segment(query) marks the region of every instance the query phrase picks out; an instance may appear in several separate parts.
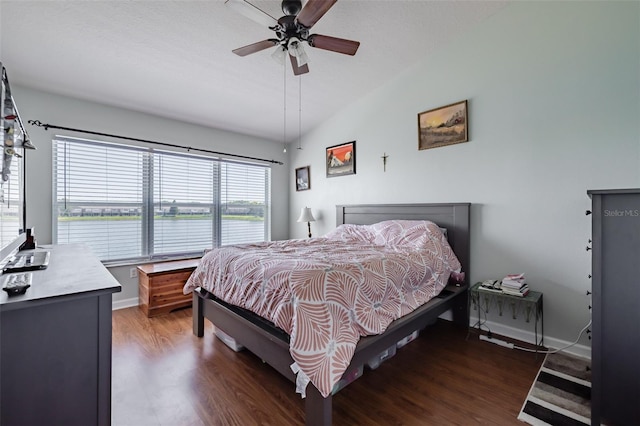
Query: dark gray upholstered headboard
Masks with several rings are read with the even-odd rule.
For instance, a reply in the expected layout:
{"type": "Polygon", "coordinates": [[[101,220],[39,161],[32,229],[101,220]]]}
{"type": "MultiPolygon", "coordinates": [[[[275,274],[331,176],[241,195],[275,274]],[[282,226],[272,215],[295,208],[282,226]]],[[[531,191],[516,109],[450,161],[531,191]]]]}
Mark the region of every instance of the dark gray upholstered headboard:
{"type": "Polygon", "coordinates": [[[429,220],[447,229],[449,242],[460,262],[465,273],[465,283],[469,285],[470,273],[470,211],[471,203],[439,203],[435,204],[384,204],[340,205],[336,206],[336,222],[338,226],[342,224],[356,224],[367,225],[386,220],[396,219],[415,220],[429,220]]]}

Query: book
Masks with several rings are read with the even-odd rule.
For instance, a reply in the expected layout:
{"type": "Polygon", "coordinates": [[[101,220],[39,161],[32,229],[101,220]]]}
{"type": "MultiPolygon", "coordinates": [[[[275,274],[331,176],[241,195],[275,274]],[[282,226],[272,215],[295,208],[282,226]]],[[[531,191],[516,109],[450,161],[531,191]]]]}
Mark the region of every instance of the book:
{"type": "Polygon", "coordinates": [[[524,273],[518,274],[509,274],[504,277],[501,281],[502,287],[506,288],[519,289],[523,287],[526,283],[524,273]]]}
{"type": "Polygon", "coordinates": [[[510,274],[506,275],[504,279],[509,280],[524,280],[524,273],[519,273],[521,274],[510,274]]]}
{"type": "Polygon", "coordinates": [[[522,288],[527,285],[526,283],[510,284],[501,283],[501,288],[506,288],[516,290],[518,290],[522,288]]]}
{"type": "Polygon", "coordinates": [[[522,296],[520,297],[526,296],[529,292],[529,288],[526,284],[519,289],[515,289],[503,288],[502,290],[504,294],[512,295],[517,296],[522,296]]]}

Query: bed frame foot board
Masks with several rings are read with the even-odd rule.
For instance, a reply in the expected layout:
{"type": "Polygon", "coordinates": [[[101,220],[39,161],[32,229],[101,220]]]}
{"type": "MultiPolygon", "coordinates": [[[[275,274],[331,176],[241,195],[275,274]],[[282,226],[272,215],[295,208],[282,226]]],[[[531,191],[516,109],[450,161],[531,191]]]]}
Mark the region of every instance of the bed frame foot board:
{"type": "Polygon", "coordinates": [[[469,299],[468,289],[464,293],[455,298],[452,302],[452,313],[453,317],[452,320],[454,323],[464,327],[468,327],[470,322],[469,299]]]}
{"type": "Polygon", "coordinates": [[[309,384],[306,391],[305,406],[305,426],[330,426],[332,422],[332,396],[330,395],[324,399],[315,386],[309,384]]]}
{"type": "Polygon", "coordinates": [[[193,297],[192,308],[193,334],[198,337],[204,337],[204,324],[203,303],[203,299],[200,295],[200,291],[196,290],[192,293],[193,297]]]}

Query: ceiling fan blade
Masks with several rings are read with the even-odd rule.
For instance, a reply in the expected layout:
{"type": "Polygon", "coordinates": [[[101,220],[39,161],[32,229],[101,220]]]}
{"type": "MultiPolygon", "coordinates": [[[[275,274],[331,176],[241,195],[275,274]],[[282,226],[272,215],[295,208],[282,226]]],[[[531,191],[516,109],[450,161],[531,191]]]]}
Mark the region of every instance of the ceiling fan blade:
{"type": "Polygon", "coordinates": [[[233,53],[240,56],[246,56],[274,46],[278,44],[278,40],[274,39],[268,39],[232,50],[233,53]]]}
{"type": "Polygon", "coordinates": [[[361,42],[327,36],[314,34],[308,37],[308,44],[313,47],[354,56],[361,42]]]}
{"type": "Polygon", "coordinates": [[[301,24],[307,28],[311,28],[338,0],[308,0],[307,2],[296,18],[297,22],[301,24]]]}
{"type": "Polygon", "coordinates": [[[244,0],[226,0],[225,5],[230,8],[262,25],[269,27],[273,27],[277,25],[277,19],[271,16],[254,5],[244,0]]]}
{"type": "Polygon", "coordinates": [[[297,63],[297,58],[292,55],[288,55],[290,59],[293,70],[294,75],[299,75],[304,74],[309,72],[309,69],[307,64],[305,64],[299,67],[297,63]]]}

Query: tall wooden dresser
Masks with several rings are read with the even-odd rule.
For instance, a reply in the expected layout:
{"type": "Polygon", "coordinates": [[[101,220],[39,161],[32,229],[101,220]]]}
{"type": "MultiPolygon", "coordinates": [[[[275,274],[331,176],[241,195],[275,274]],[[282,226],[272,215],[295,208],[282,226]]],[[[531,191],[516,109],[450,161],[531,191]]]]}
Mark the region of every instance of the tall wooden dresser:
{"type": "MultiPolygon", "coordinates": [[[[120,291],[121,286],[102,264],[84,245],[60,245],[47,248],[51,253],[48,269],[31,271],[31,286],[24,295],[9,297],[5,291],[0,291],[0,424],[9,426],[14,425],[111,425],[112,293],[120,291]]],[[[4,274],[0,279],[7,279],[11,274],[4,274]]]]}
{"type": "Polygon", "coordinates": [[[625,425],[640,424],[640,189],[621,189],[617,190],[589,190],[588,194],[592,200],[592,317],[593,323],[592,356],[592,425],[625,425]]]}

